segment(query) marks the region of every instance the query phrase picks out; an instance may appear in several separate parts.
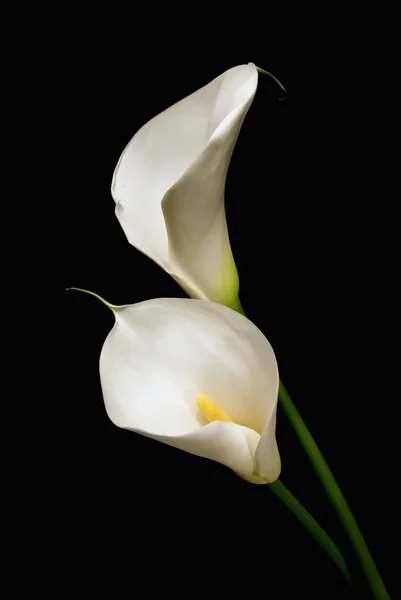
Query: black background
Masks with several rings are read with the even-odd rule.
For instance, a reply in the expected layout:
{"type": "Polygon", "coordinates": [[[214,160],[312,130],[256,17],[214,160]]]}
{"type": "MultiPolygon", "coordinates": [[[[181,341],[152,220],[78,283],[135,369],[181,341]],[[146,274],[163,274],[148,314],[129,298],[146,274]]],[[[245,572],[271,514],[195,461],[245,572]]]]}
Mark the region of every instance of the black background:
{"type": "Polygon", "coordinates": [[[105,415],[97,364],[102,344],[113,323],[113,315],[92,297],[62,289],[73,285],[94,291],[115,304],[132,303],[156,297],[186,297],[183,291],[167,274],[128,244],[115,216],[109,185],[115,165],[128,140],[150,118],[234,65],[251,61],[277,75],[289,91],[287,98],[269,78],[260,75],[257,94],[246,118],[231,161],[226,188],[226,209],[232,246],[240,277],[242,303],[249,318],[263,331],[275,350],[282,378],[350,504],[386,582],[392,577],[389,543],[392,520],[391,492],[382,483],[395,472],[388,460],[395,442],[388,423],[385,379],[386,347],[377,338],[384,325],[374,310],[383,278],[373,227],[375,219],[360,194],[357,154],[360,147],[358,115],[364,97],[350,92],[349,81],[336,82],[316,60],[306,68],[281,26],[282,41],[268,45],[269,26],[265,37],[258,33],[253,41],[239,45],[236,30],[223,40],[205,31],[201,44],[172,31],[158,41],[147,28],[141,42],[114,33],[108,44],[106,31],[99,38],[81,36],[78,50],[71,32],[71,54],[63,55],[63,69],[53,93],[66,146],[56,174],[63,203],[57,217],[61,230],[61,277],[63,381],[60,428],[63,433],[59,513],[55,525],[63,524],[61,540],[67,550],[61,564],[64,585],[80,591],[109,590],[113,597],[145,596],[162,593],[180,596],[243,593],[278,599],[302,595],[309,598],[370,598],[347,539],[283,411],[278,414],[277,435],[282,461],[282,480],[339,544],[353,569],[356,585],[352,593],[326,555],[265,486],[252,486],[218,464],[179,451],[115,427],[105,415]]]}

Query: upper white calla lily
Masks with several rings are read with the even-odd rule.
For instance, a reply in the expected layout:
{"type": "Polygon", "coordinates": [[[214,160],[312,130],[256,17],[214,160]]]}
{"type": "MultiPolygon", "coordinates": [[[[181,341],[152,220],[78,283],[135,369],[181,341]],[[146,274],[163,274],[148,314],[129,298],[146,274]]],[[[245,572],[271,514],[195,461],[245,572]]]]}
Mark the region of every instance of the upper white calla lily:
{"type": "Polygon", "coordinates": [[[100,359],[100,372],[103,395],[108,416],[118,426],[142,434],[191,453],[222,463],[253,483],[273,482],[280,474],[280,460],[275,435],[276,413],[278,389],[278,370],[274,353],[268,341],[256,326],[245,317],[226,307],[201,300],[177,299],[156,299],[121,307],[109,306],[115,311],[116,321],[103,346],[100,359]],[[214,421],[209,423],[198,407],[197,397],[207,395],[233,422],[214,421]]]}
{"type": "Polygon", "coordinates": [[[227,71],[202,88],[169,108],[144,125],[130,141],[120,158],[114,173],[112,184],[112,194],[116,204],[116,214],[129,242],[156,262],[174,277],[190,296],[234,307],[238,306],[239,280],[229,241],[224,204],[225,182],[230,160],[242,123],[256,93],[258,73],[254,63],[235,67],[227,71]]]}

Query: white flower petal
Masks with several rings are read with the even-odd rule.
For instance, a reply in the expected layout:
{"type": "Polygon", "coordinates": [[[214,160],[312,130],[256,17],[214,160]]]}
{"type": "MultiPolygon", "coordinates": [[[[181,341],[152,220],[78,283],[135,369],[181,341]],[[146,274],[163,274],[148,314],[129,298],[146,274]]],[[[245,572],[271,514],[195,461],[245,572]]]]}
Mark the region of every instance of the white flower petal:
{"type": "Polygon", "coordinates": [[[116,214],[130,243],[149,256],[175,277],[178,282],[193,296],[231,305],[238,294],[238,277],[229,242],[224,206],[224,191],[227,172],[231,156],[241,125],[256,92],[258,76],[255,64],[237,66],[225,72],[210,83],[157,116],[140,129],[129,143],[120,158],[113,177],[112,194],[116,202],[116,214]]]}
{"type": "Polygon", "coordinates": [[[276,415],[278,380],[277,364],[270,344],[260,331],[245,317],[223,306],[199,300],[169,299],[156,299],[116,309],[116,324],[104,343],[100,360],[100,373],[105,404],[110,419],[117,425],[159,440],[192,453],[218,461],[243,474],[257,473],[258,444],[263,430],[264,447],[273,455],[260,458],[261,472],[268,475],[276,472],[277,454],[274,426],[265,427],[276,415]],[[223,409],[235,423],[207,423],[197,407],[196,398],[205,393],[223,409]]]}

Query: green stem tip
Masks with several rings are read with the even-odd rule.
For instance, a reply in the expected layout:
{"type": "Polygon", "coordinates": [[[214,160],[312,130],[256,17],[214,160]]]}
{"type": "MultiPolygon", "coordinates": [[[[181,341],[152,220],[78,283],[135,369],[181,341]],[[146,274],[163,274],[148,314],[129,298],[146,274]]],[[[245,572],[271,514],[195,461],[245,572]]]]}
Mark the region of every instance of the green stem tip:
{"type": "Polygon", "coordinates": [[[112,305],[102,298],[102,297],[95,293],[81,288],[73,287],[69,287],[71,288],[66,288],[64,289],[68,291],[71,290],[82,292],[93,296],[99,300],[105,305],[116,315],[116,306],[112,305]]]}
{"type": "Polygon", "coordinates": [[[288,94],[288,93],[282,83],[271,73],[261,68],[257,67],[256,68],[258,72],[266,75],[273,79],[286,94],[288,94]]]}

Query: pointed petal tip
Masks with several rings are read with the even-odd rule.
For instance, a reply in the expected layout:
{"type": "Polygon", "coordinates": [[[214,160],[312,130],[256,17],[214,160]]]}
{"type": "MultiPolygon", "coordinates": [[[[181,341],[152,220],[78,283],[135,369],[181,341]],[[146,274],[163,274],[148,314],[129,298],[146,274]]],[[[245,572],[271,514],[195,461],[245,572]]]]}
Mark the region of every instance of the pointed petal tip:
{"type": "Polygon", "coordinates": [[[81,288],[76,287],[73,287],[69,288],[64,288],[67,290],[76,291],[84,293],[92,296],[98,299],[113,312],[116,317],[117,314],[117,310],[121,307],[112,304],[103,299],[102,297],[95,293],[91,291],[81,288]]]}

